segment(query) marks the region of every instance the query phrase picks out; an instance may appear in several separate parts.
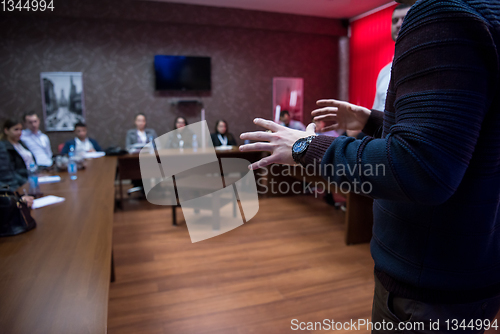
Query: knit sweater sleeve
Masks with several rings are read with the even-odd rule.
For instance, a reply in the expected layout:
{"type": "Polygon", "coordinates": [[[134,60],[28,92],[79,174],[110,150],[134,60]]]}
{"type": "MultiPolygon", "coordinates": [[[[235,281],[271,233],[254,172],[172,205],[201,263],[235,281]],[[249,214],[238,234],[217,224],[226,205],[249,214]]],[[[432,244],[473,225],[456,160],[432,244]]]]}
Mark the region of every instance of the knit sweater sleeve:
{"type": "Polygon", "coordinates": [[[413,202],[432,205],[443,203],[455,193],[471,161],[485,116],[491,103],[497,82],[498,68],[498,59],[492,36],[485,21],[458,1],[427,0],[417,2],[408,13],[398,38],[392,74],[384,117],[384,138],[378,139],[367,137],[361,140],[341,136],[330,143],[327,149],[323,139],[313,140],[305,157],[306,165],[321,160],[321,164],[316,171],[329,181],[339,185],[347,181],[352,187],[366,183],[364,189],[356,188],[375,198],[413,202]]]}
{"type": "Polygon", "coordinates": [[[384,113],[381,111],[373,109],[365,126],[362,131],[364,133],[367,135],[374,137],[381,137],[383,124],[383,117],[384,113]]]}

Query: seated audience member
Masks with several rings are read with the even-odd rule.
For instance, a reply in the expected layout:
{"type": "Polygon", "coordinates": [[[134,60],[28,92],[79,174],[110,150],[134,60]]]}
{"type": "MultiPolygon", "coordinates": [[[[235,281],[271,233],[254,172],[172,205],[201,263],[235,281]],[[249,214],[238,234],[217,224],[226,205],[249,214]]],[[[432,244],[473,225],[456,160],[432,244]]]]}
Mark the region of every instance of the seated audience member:
{"type": "Polygon", "coordinates": [[[10,170],[11,172],[1,176],[5,178],[6,182],[12,189],[16,189],[23,184],[27,182],[28,176],[28,169],[31,163],[37,163],[33,155],[20,139],[22,134],[22,125],[20,121],[8,119],[4,122],[1,141],[3,149],[5,149],[4,157],[2,157],[0,162],[4,168],[3,169],[10,170]],[[5,165],[10,166],[6,169],[5,165]]]}
{"type": "Polygon", "coordinates": [[[3,141],[0,141],[0,188],[6,185],[11,189],[14,190],[21,186],[25,180],[21,176],[17,174],[12,170],[8,151],[6,149],[3,141]]]}
{"type": "Polygon", "coordinates": [[[39,166],[49,167],[52,166],[53,162],[52,158],[53,154],[52,153],[50,141],[47,135],[43,133],[39,130],[40,120],[38,116],[34,111],[30,111],[23,116],[24,126],[25,124],[26,129],[22,131],[21,140],[32,153],[34,156],[39,166]]]}
{"type": "Polygon", "coordinates": [[[88,152],[103,151],[97,142],[97,141],[91,138],[87,137],[87,128],[85,124],[80,122],[75,124],[74,130],[76,137],[73,139],[67,141],[62,149],[61,154],[68,154],[70,151],[70,147],[73,146],[76,154],[88,152]]]}
{"type": "Polygon", "coordinates": [[[169,133],[168,138],[167,148],[192,148],[193,132],[184,127],[189,124],[184,117],[180,116],[175,119],[174,126],[174,131],[169,133]]]}
{"type": "Polygon", "coordinates": [[[321,132],[324,127],[325,129],[325,122],[322,120],[314,120],[314,122],[316,126],[316,134],[318,135],[322,135],[334,137],[338,137],[340,135],[334,130],[327,131],[325,132],[321,132]]]}
{"type": "Polygon", "coordinates": [[[211,134],[211,138],[214,146],[237,146],[237,142],[232,134],[228,132],[228,128],[227,123],[226,121],[221,119],[216,122],[215,131],[215,133],[211,134]]]}
{"type": "MultiPolygon", "coordinates": [[[[27,179],[23,178],[17,173],[13,170],[10,161],[9,154],[5,146],[3,141],[0,141],[0,189],[8,186],[9,190],[15,191],[21,186],[26,183],[27,179]]],[[[21,197],[30,209],[33,203],[34,197],[26,195],[21,197]]]]}
{"type": "Polygon", "coordinates": [[[286,110],[282,110],[280,113],[280,124],[289,128],[297,130],[305,131],[306,129],[305,125],[299,121],[293,120],[290,117],[290,113],[286,110]]]}
{"type": "Polygon", "coordinates": [[[135,147],[139,146],[144,145],[151,141],[151,138],[156,139],[157,135],[154,129],[146,128],[146,116],[142,113],[138,113],[135,118],[135,124],[136,128],[128,130],[126,137],[126,150],[130,150],[135,147]]]}
{"type": "MultiPolygon", "coordinates": [[[[23,177],[19,174],[15,172],[12,168],[8,152],[3,141],[0,141],[0,188],[3,188],[7,186],[9,190],[16,191],[20,187],[27,182],[27,179],[23,177]]],[[[34,197],[26,195],[21,197],[30,209],[33,203],[34,197]]]]}
{"type": "MultiPolygon", "coordinates": [[[[8,186],[10,190],[15,191],[24,184],[27,180],[13,170],[10,161],[9,154],[5,146],[3,141],[0,141],[0,188],[8,186]]],[[[21,197],[30,209],[33,203],[34,197],[26,195],[21,197]]]]}
{"type": "Polygon", "coordinates": [[[9,153],[4,145],[4,141],[0,141],[0,187],[9,186],[10,190],[15,190],[25,183],[28,179],[20,174],[15,172],[12,168],[11,161],[10,163],[9,153]]]}

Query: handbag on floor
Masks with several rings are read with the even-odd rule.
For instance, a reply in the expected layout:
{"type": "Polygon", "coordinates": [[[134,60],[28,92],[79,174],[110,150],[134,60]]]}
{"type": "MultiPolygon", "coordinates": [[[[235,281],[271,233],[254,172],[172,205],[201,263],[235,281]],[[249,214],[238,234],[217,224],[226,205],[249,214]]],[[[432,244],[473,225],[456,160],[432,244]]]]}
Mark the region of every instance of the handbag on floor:
{"type": "Polygon", "coordinates": [[[31,217],[30,210],[19,194],[8,189],[8,187],[2,187],[0,190],[0,237],[17,235],[28,231],[36,227],[36,221],[31,217]]]}

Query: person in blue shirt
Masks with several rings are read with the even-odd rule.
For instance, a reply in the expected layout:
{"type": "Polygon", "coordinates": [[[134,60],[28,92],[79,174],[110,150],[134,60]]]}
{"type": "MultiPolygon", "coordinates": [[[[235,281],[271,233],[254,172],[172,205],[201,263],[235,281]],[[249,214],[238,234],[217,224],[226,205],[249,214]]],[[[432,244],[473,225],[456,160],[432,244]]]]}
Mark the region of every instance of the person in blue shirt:
{"type": "Polygon", "coordinates": [[[80,122],[75,124],[75,130],[74,130],[76,137],[66,142],[61,152],[64,155],[69,153],[71,146],[73,146],[77,154],[80,153],[102,151],[101,147],[99,145],[96,140],[91,138],[87,137],[87,126],[83,123],[80,122]]]}

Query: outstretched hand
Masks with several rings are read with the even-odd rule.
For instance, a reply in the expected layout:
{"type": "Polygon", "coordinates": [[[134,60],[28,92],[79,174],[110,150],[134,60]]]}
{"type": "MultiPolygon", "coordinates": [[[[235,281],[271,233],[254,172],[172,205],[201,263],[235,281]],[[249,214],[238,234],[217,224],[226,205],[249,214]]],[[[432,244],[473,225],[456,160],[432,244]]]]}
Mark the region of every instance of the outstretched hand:
{"type": "Polygon", "coordinates": [[[315,121],[324,121],[326,125],[321,131],[323,132],[340,129],[349,130],[362,130],[366,124],[371,113],[369,109],[346,102],[331,99],[329,100],[321,100],[317,101],[317,105],[322,108],[314,110],[311,114],[315,121]]]}
{"type": "Polygon", "coordinates": [[[296,164],[292,157],[292,146],[298,139],[310,136],[315,134],[315,125],[312,123],[308,125],[305,132],[288,128],[271,121],[257,118],[253,122],[269,131],[260,131],[244,133],[240,135],[240,139],[247,140],[257,141],[256,143],[248,144],[240,146],[240,151],[244,152],[255,151],[264,151],[271,152],[271,155],[264,158],[250,165],[249,169],[254,170],[274,163],[279,164],[292,165],[296,164]]]}

